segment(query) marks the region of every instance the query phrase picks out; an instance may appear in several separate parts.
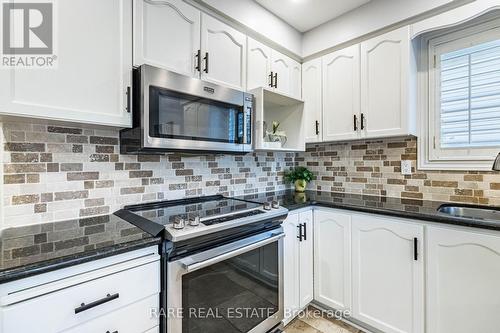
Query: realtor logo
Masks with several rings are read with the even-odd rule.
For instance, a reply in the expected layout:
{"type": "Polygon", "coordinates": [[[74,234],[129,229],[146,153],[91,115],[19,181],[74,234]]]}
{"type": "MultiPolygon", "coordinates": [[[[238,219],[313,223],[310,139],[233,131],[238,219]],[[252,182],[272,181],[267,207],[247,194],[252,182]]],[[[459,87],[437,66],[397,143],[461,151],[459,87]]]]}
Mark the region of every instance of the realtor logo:
{"type": "Polygon", "coordinates": [[[57,58],[54,54],[54,4],[50,2],[24,3],[10,3],[2,3],[2,61],[1,63],[2,67],[54,68],[55,62],[57,58]]]}

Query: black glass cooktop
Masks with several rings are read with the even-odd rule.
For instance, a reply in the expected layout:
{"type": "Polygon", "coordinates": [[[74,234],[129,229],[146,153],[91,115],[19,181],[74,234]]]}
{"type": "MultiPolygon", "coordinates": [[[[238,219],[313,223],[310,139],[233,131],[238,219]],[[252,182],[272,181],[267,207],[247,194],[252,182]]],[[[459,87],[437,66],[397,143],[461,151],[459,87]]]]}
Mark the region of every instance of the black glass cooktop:
{"type": "Polygon", "coordinates": [[[192,199],[186,199],[170,201],[166,201],[125,207],[125,209],[159,224],[166,225],[173,223],[177,217],[188,219],[194,219],[197,215],[200,219],[202,224],[209,225],[225,222],[250,215],[260,214],[263,211],[258,210],[262,205],[257,203],[236,199],[228,198],[220,196],[211,196],[192,199]]]}

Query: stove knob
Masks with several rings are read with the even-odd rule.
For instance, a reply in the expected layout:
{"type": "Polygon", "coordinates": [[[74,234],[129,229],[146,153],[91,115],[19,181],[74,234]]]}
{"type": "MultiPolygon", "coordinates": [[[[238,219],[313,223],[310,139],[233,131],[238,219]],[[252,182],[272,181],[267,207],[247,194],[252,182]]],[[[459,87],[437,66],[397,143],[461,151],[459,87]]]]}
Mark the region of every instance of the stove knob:
{"type": "Polygon", "coordinates": [[[198,216],[193,217],[195,218],[189,219],[189,225],[192,226],[198,226],[200,223],[200,217],[198,216]]]}
{"type": "Polygon", "coordinates": [[[263,205],[263,209],[266,210],[271,210],[271,204],[269,202],[265,202],[263,205]]]}
{"type": "Polygon", "coordinates": [[[277,200],[273,200],[271,204],[273,209],[279,209],[280,207],[280,205],[278,201],[277,200]]]}
{"type": "Polygon", "coordinates": [[[175,229],[183,229],[185,226],[185,219],[177,216],[174,220],[172,228],[173,227],[175,229]]]}

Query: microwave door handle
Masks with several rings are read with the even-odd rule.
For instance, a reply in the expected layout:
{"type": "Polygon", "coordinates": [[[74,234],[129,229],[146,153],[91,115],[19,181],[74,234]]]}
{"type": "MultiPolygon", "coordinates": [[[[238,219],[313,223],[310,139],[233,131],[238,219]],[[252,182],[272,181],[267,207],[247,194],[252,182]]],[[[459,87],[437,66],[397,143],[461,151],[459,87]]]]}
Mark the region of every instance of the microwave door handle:
{"type": "Polygon", "coordinates": [[[205,259],[201,261],[193,262],[188,258],[179,260],[182,266],[186,273],[189,273],[212,265],[239,255],[256,249],[264,246],[284,238],[285,235],[282,231],[281,233],[257,242],[226,252],[224,252],[214,257],[213,256],[205,259]]]}

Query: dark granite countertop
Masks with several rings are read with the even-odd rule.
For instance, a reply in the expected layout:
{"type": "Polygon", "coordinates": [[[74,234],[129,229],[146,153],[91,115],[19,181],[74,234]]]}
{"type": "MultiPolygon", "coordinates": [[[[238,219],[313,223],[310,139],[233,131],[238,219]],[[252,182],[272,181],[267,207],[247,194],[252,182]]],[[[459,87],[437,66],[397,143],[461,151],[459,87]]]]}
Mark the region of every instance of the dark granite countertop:
{"type": "Polygon", "coordinates": [[[437,209],[442,205],[451,203],[445,202],[420,200],[388,197],[368,195],[352,194],[336,192],[329,192],[307,191],[303,193],[297,193],[292,190],[264,193],[241,196],[242,199],[263,202],[273,200],[278,200],[280,204],[290,210],[294,210],[311,206],[318,206],[350,210],[425,221],[441,223],[494,230],[500,231],[500,221],[492,221],[458,217],[452,216],[438,212],[437,209]]]}
{"type": "Polygon", "coordinates": [[[98,259],[161,243],[161,238],[153,237],[115,215],[106,215],[96,217],[4,229],[0,234],[0,283],[3,283],[98,259]]]}

